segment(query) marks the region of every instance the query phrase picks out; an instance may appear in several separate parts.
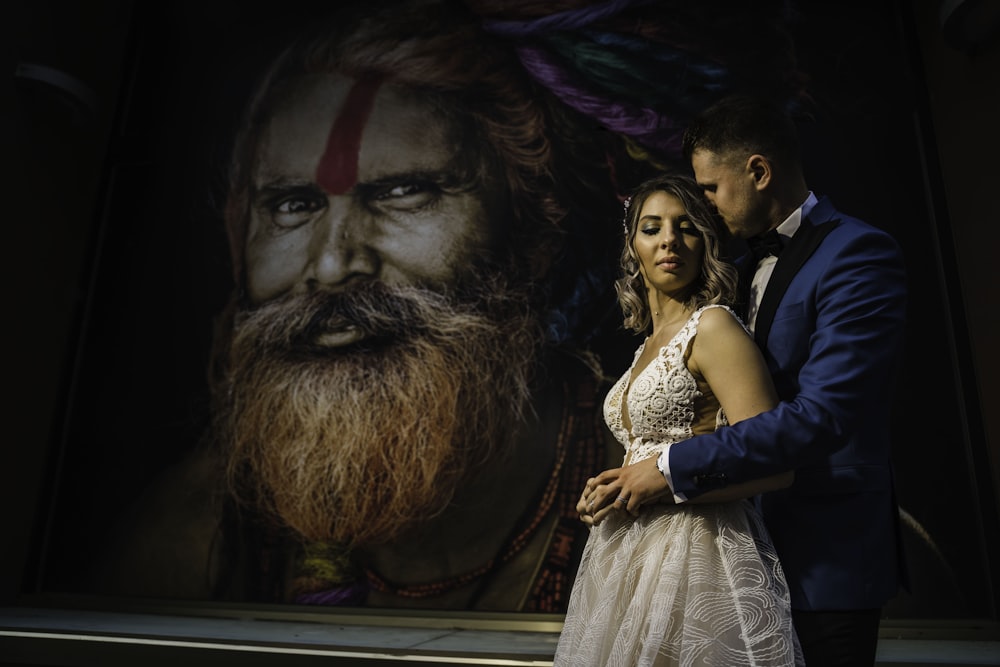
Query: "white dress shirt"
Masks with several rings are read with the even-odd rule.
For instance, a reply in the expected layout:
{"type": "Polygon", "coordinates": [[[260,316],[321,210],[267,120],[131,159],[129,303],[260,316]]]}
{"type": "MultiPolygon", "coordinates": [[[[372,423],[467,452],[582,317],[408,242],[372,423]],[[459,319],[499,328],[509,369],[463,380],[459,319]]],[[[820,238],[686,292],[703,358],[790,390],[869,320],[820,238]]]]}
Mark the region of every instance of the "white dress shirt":
{"type": "MultiPolygon", "coordinates": [[[[756,317],[764,292],[772,274],[778,257],[770,255],[759,260],[750,288],[750,302],[748,306],[747,325],[751,332],[755,331],[756,317]]],[[[775,228],[786,246],[799,228],[803,218],[807,216],[818,201],[811,191],[804,203],[775,228]]]]}

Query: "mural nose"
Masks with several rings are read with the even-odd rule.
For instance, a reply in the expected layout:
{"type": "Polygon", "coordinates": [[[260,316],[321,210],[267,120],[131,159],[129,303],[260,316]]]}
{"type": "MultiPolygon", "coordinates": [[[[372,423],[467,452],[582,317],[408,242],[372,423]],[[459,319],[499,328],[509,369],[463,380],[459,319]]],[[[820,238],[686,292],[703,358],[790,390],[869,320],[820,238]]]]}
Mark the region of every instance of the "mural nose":
{"type": "Polygon", "coordinates": [[[317,224],[308,274],[308,282],[311,286],[330,288],[348,284],[374,276],[378,269],[378,262],[373,251],[366,242],[361,231],[357,212],[348,205],[340,206],[332,205],[327,216],[317,224]]]}

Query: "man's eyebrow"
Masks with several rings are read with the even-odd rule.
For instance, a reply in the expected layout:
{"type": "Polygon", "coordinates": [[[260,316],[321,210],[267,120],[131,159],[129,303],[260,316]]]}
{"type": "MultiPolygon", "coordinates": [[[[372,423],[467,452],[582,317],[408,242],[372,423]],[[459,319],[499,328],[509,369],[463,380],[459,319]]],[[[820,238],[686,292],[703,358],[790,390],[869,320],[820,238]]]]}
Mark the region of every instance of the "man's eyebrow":
{"type": "MultiPolygon", "coordinates": [[[[352,190],[364,195],[379,190],[409,183],[432,184],[443,189],[460,187],[465,181],[456,170],[446,168],[442,169],[417,169],[380,175],[368,180],[356,183],[352,190]]],[[[292,192],[307,192],[325,195],[329,194],[317,182],[307,179],[276,176],[259,183],[251,182],[251,191],[254,197],[264,197],[275,196],[292,192]]]]}
{"type": "Polygon", "coordinates": [[[359,186],[381,186],[416,181],[426,182],[427,181],[439,182],[448,180],[450,172],[446,169],[414,169],[406,171],[387,173],[375,177],[358,183],[359,186]]]}
{"type": "Polygon", "coordinates": [[[440,169],[416,169],[379,175],[357,183],[355,187],[358,191],[365,192],[377,189],[381,189],[409,183],[429,183],[444,189],[455,188],[462,188],[470,183],[471,179],[463,175],[459,170],[445,167],[440,169]]]}
{"type": "Polygon", "coordinates": [[[321,192],[321,188],[314,182],[308,180],[277,178],[260,184],[255,183],[251,183],[251,191],[256,195],[267,195],[278,194],[293,191],[310,191],[321,192]]]}

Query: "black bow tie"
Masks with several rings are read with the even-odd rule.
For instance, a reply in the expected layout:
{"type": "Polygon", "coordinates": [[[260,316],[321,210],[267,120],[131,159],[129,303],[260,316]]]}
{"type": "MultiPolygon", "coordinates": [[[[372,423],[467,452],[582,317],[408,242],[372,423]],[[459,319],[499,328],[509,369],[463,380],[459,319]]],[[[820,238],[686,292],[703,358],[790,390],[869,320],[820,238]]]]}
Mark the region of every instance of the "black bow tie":
{"type": "Polygon", "coordinates": [[[783,249],[783,242],[781,237],[776,230],[773,229],[760,236],[747,239],[748,246],[755,259],[755,263],[770,255],[778,257],[783,249]]]}

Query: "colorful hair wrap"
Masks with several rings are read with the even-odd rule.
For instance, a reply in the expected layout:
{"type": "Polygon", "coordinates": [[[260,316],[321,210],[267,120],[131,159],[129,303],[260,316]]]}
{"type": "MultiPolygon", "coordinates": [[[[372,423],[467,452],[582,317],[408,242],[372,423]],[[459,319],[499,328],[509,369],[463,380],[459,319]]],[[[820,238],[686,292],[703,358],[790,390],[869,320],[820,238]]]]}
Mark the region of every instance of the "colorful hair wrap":
{"type": "MultiPolygon", "coordinates": [[[[618,74],[629,74],[631,78],[648,85],[652,82],[658,83],[662,80],[680,79],[709,91],[718,92],[724,90],[731,82],[731,74],[728,68],[719,62],[694,53],[682,46],[649,41],[628,35],[601,31],[587,30],[579,33],[580,37],[585,37],[600,49],[599,53],[606,59],[617,57],[619,64],[617,68],[618,74]]],[[[669,98],[669,93],[658,86],[652,86],[652,90],[642,91],[664,98],[669,98]]]]}
{"type": "Polygon", "coordinates": [[[677,156],[683,127],[689,117],[729,89],[730,72],[720,63],[663,40],[670,35],[664,30],[651,30],[645,22],[608,21],[628,9],[649,4],[652,0],[609,0],[589,6],[559,11],[546,16],[521,20],[483,19],[485,31],[513,40],[515,50],[527,72],[568,106],[643,148],[639,154],[650,157],[651,150],[672,158],[677,156]],[[618,23],[621,31],[611,26],[618,23]]]}
{"type": "MultiPolygon", "coordinates": [[[[485,31],[498,38],[516,55],[526,73],[565,107],[580,115],[585,124],[607,131],[606,158],[609,185],[628,214],[624,195],[647,170],[668,171],[679,167],[681,136],[690,119],[716,100],[735,90],[752,90],[782,99],[797,93],[796,65],[778,31],[761,30],[769,39],[756,39],[749,45],[766,56],[760,65],[748,58],[747,34],[757,35],[755,28],[788,24],[788,16],[748,8],[741,14],[735,13],[719,27],[717,12],[692,2],[656,0],[465,0],[485,31]],[[753,25],[736,19],[738,15],[753,18],[753,25]]],[[[568,297],[561,296],[550,316],[549,337],[557,342],[581,333],[579,315],[597,295],[601,270],[591,267],[582,272],[568,297]]]]}
{"type": "Polygon", "coordinates": [[[544,43],[555,56],[586,78],[595,87],[610,95],[641,101],[646,105],[678,114],[691,115],[710,103],[718,93],[726,88],[726,69],[716,65],[707,65],[702,61],[669,47],[642,45],[635,39],[610,39],[607,33],[588,32],[574,35],[564,33],[545,38],[544,43]]]}
{"type": "Polygon", "coordinates": [[[566,10],[532,20],[487,20],[482,24],[487,31],[502,37],[521,37],[562,30],[576,30],[600,20],[610,18],[631,7],[651,3],[657,0],[609,0],[605,2],[578,9],[566,10]]]}
{"type": "Polygon", "coordinates": [[[669,117],[652,109],[619,101],[614,101],[595,93],[574,73],[561,66],[559,62],[542,48],[527,45],[517,47],[516,51],[530,74],[569,106],[601,123],[610,130],[630,136],[643,145],[672,154],[677,152],[682,131],[669,117]]]}

